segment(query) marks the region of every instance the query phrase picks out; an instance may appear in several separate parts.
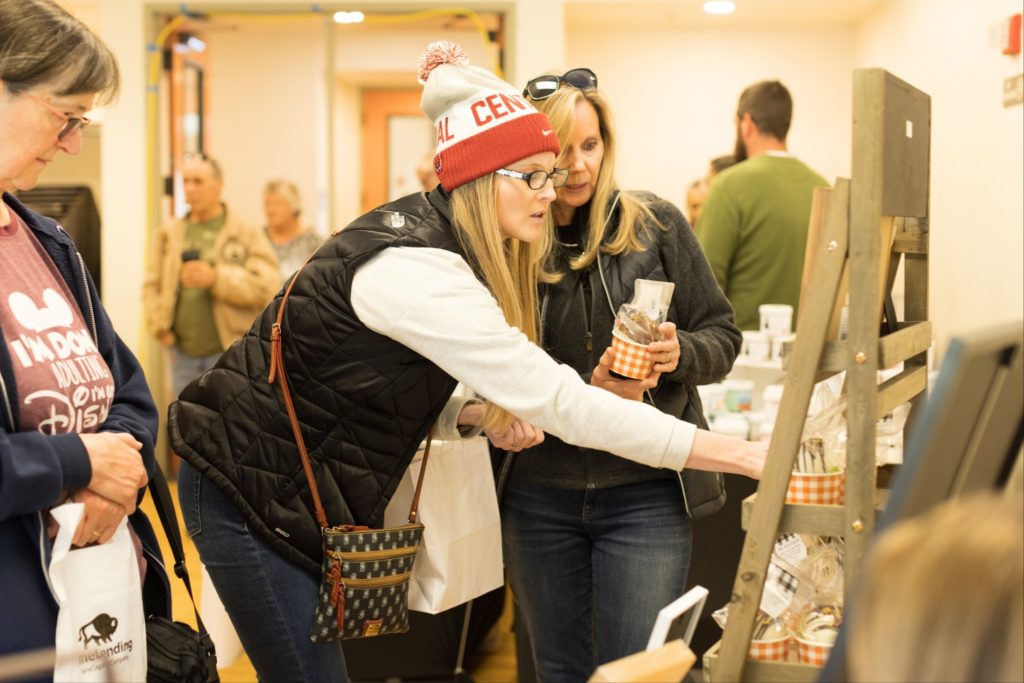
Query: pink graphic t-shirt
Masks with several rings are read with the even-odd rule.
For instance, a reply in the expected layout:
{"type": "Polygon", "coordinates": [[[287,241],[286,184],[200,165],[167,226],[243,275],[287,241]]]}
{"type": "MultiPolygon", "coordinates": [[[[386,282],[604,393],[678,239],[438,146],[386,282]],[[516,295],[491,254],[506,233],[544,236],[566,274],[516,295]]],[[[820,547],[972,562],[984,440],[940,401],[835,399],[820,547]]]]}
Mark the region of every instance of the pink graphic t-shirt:
{"type": "Polygon", "coordinates": [[[11,210],[11,223],[0,228],[0,328],[13,368],[19,405],[19,431],[37,431],[48,435],[95,432],[105,422],[114,394],[114,382],[108,367],[97,349],[84,319],[65,281],[37,239],[17,215],[11,210]]]}

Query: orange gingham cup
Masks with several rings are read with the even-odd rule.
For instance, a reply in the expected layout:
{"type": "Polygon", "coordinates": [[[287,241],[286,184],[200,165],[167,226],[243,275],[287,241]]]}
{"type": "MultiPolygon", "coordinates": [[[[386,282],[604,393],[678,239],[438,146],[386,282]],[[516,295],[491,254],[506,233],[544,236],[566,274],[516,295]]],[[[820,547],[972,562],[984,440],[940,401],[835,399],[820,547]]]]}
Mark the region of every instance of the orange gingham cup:
{"type": "Polygon", "coordinates": [[[647,349],[647,345],[634,342],[624,338],[613,332],[611,345],[615,352],[615,356],[611,366],[611,370],[623,376],[635,379],[645,379],[651,374],[653,367],[653,359],[647,349]]]}
{"type": "Polygon", "coordinates": [[[769,640],[753,640],[751,641],[748,653],[749,658],[758,660],[779,661],[786,661],[790,639],[787,635],[786,637],[769,640]]]}
{"type": "Polygon", "coordinates": [[[800,662],[820,667],[824,666],[830,654],[833,645],[830,643],[825,643],[806,640],[796,637],[800,662]]]}
{"type": "Polygon", "coordinates": [[[835,472],[825,473],[811,473],[793,472],[787,488],[786,502],[792,504],[838,505],[843,502],[845,475],[843,470],[835,472]]]}

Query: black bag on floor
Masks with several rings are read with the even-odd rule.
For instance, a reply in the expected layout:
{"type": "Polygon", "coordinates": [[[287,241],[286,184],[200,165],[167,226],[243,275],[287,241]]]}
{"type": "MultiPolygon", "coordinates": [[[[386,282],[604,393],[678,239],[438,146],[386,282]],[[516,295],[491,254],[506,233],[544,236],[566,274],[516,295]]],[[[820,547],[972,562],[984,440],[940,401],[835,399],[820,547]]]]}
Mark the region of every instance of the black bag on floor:
{"type": "Polygon", "coordinates": [[[175,511],[165,477],[158,465],[148,486],[174,557],[174,572],[184,583],[195,611],[198,631],[187,624],[164,617],[151,616],[147,619],[146,628],[148,668],[147,681],[153,683],[219,683],[215,647],[199,615],[192,592],[175,511]]]}

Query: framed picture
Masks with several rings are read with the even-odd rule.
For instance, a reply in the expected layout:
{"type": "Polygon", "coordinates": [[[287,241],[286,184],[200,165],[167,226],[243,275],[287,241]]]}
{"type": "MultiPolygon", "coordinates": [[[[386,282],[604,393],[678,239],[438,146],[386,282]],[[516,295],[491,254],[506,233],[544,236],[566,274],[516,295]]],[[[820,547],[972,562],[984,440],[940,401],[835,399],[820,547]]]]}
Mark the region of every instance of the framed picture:
{"type": "Polygon", "coordinates": [[[682,596],[660,610],[653,628],[646,650],[651,651],[659,649],[667,642],[677,639],[682,639],[685,644],[689,645],[708,595],[708,590],[701,586],[694,586],[682,596]]]}

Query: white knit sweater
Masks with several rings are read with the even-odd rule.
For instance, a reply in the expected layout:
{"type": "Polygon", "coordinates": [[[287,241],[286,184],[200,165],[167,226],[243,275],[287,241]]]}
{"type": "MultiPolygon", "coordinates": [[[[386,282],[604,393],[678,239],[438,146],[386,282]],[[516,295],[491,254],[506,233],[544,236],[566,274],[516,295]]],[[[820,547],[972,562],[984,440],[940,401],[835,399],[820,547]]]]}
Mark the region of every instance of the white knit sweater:
{"type": "Polygon", "coordinates": [[[572,368],[557,363],[518,329],[509,326],[491,293],[478,281],[462,258],[446,250],[430,248],[388,248],[355,271],[351,294],[354,312],[368,328],[394,339],[435,363],[456,379],[523,420],[574,445],[607,451],[649,466],[681,470],[688,460],[696,431],[694,425],[675,419],[644,403],[623,399],[605,390],[586,385],[572,368]]]}

